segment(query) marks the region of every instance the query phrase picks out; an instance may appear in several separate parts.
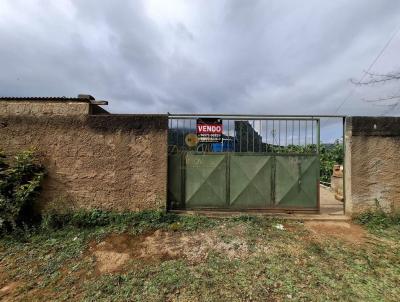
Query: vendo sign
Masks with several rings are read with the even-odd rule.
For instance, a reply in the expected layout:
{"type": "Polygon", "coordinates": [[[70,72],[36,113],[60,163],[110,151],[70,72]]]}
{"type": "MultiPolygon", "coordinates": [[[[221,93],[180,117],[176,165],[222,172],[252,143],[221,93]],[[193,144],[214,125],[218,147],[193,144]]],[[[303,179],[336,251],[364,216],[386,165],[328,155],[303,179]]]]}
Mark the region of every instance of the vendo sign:
{"type": "Polygon", "coordinates": [[[223,128],[223,124],[221,119],[213,118],[198,118],[197,121],[196,125],[196,129],[198,140],[201,143],[212,143],[221,142],[222,140],[223,128]]]}
{"type": "Polygon", "coordinates": [[[197,133],[200,134],[222,134],[223,128],[222,130],[222,125],[198,125],[197,128],[197,133]]]}

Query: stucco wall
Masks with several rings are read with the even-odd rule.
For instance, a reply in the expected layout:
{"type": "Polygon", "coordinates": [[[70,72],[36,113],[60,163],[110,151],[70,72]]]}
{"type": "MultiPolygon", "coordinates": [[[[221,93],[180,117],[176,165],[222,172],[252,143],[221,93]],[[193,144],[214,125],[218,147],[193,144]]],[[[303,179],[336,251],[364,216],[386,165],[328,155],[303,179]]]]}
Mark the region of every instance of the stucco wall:
{"type": "Polygon", "coordinates": [[[0,115],[33,115],[38,116],[61,115],[82,115],[89,114],[90,104],[86,102],[42,102],[38,101],[34,102],[25,101],[0,101],[0,115]]]}
{"type": "Polygon", "coordinates": [[[346,192],[346,214],[352,214],[379,207],[388,212],[400,211],[400,118],[384,117],[352,117],[347,119],[346,124],[346,165],[345,170],[346,192]]]}
{"type": "MultiPolygon", "coordinates": [[[[2,111],[0,115],[0,148],[9,154],[29,148],[36,148],[48,172],[40,202],[43,209],[64,210],[68,208],[99,208],[119,211],[130,210],[134,211],[146,209],[164,208],[166,204],[167,156],[167,115],[94,115],[66,113],[62,115],[52,114],[44,116],[40,114],[19,114],[2,111]]],[[[69,108],[75,110],[74,106],[69,108]]]]}

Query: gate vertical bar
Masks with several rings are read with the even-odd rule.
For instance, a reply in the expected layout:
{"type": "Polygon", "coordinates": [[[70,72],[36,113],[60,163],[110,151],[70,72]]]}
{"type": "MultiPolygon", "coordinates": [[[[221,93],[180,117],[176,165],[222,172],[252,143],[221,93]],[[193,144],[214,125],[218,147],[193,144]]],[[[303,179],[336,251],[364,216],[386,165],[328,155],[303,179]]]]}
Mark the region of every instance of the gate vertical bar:
{"type": "Polygon", "coordinates": [[[238,141],[239,145],[239,152],[242,152],[242,138],[241,140],[242,136],[242,124],[240,121],[239,126],[239,134],[238,138],[240,139],[238,141]]]}
{"type": "Polygon", "coordinates": [[[294,120],[292,120],[292,147],[294,144],[294,120]]]}
{"type": "Polygon", "coordinates": [[[317,127],[316,131],[317,129],[317,154],[319,154],[320,150],[320,121],[318,118],[316,121],[317,127]]]}
{"type": "Polygon", "coordinates": [[[298,121],[299,131],[298,140],[298,144],[301,145],[301,127],[300,120],[298,121]]]}
{"type": "Polygon", "coordinates": [[[249,132],[248,125],[249,127],[249,122],[247,119],[246,128],[246,152],[248,152],[249,148],[249,132]]]}
{"type": "Polygon", "coordinates": [[[262,122],[260,119],[260,130],[259,128],[260,136],[259,143],[259,147],[258,151],[261,152],[262,152],[262,122]]]}
{"type": "Polygon", "coordinates": [[[307,129],[307,119],[305,122],[305,147],[307,147],[307,134],[308,136],[307,129]]]}
{"type": "Polygon", "coordinates": [[[185,120],[186,122],[185,118],[183,121],[182,136],[182,146],[185,146],[185,129],[186,131],[185,126],[185,120]]]}
{"type": "Polygon", "coordinates": [[[271,173],[272,174],[271,181],[271,202],[274,208],[276,205],[276,157],[275,155],[271,157],[272,162],[272,166],[271,173]]]}
{"type": "Polygon", "coordinates": [[[278,139],[278,150],[280,150],[281,144],[281,122],[282,121],[278,120],[278,136],[279,134],[278,139]]]}
{"type": "Polygon", "coordinates": [[[275,142],[275,129],[274,120],[272,120],[272,129],[273,127],[272,132],[272,146],[271,144],[272,148],[272,152],[276,151],[275,150],[274,144],[275,142]]]}
{"type": "Polygon", "coordinates": [[[286,134],[285,139],[285,145],[287,148],[288,142],[288,122],[286,119],[285,123],[286,121],[285,130],[286,134]]]}
{"type": "Polygon", "coordinates": [[[311,130],[312,132],[311,138],[312,140],[311,144],[313,145],[314,143],[314,123],[315,125],[314,120],[312,120],[311,130]]]}
{"type": "Polygon", "coordinates": [[[182,168],[181,175],[181,200],[184,205],[185,210],[186,208],[186,182],[185,184],[186,176],[186,152],[183,152],[180,157],[181,157],[181,170],[182,168]]]}
{"type": "Polygon", "coordinates": [[[230,169],[231,153],[227,153],[226,155],[225,153],[226,169],[226,195],[225,193],[226,199],[226,207],[229,208],[230,200],[230,169]]]}
{"type": "Polygon", "coordinates": [[[236,152],[236,125],[234,120],[233,123],[233,151],[236,152]]]}
{"type": "Polygon", "coordinates": [[[175,131],[176,135],[176,147],[179,148],[179,133],[178,129],[179,129],[178,123],[178,119],[176,119],[176,127],[175,131]]]}
{"type": "MultiPolygon", "coordinates": [[[[320,170],[320,153],[319,155],[320,149],[320,121],[321,120],[317,119],[317,150],[318,166],[320,170]]],[[[320,212],[320,173],[318,173],[317,188],[317,208],[319,214],[320,212]]]]}
{"type": "Polygon", "coordinates": [[[346,216],[346,201],[347,203],[346,196],[346,153],[346,145],[345,141],[346,137],[346,117],[343,117],[342,120],[343,134],[342,132],[343,139],[342,137],[343,151],[343,199],[344,203],[343,208],[344,206],[343,212],[346,216]]]}
{"type": "Polygon", "coordinates": [[[268,153],[268,120],[264,121],[266,122],[266,153],[268,153]]]}
{"type": "MultiPolygon", "coordinates": [[[[230,137],[230,121],[228,118],[227,122],[228,126],[228,131],[227,135],[228,139],[227,141],[229,146],[230,139],[231,135],[230,137]]],[[[224,143],[222,140],[222,151],[224,151],[224,143]]],[[[231,151],[230,148],[228,148],[229,152],[231,151]]]]}
{"type": "Polygon", "coordinates": [[[254,123],[254,119],[252,122],[252,133],[253,143],[253,147],[252,152],[254,152],[255,144],[255,134],[254,123]]]}

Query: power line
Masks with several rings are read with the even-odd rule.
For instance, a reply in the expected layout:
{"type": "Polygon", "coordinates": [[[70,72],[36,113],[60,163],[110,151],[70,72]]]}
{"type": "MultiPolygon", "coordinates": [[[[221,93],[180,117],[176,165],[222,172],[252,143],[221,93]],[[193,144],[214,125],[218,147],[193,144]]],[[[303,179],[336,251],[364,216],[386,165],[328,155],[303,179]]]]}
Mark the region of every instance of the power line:
{"type": "MultiPolygon", "coordinates": [[[[369,66],[367,70],[365,71],[360,79],[357,83],[358,84],[360,84],[364,79],[366,75],[370,73],[370,71],[372,68],[382,55],[390,44],[394,38],[398,33],[400,30],[400,26],[399,26],[392,36],[389,39],[381,50],[369,66]]],[[[342,107],[350,98],[354,93],[356,88],[357,88],[357,85],[353,87],[349,94],[342,102],[338,107],[335,112],[335,114],[338,113],[338,112],[342,107]]]]}
{"type": "MultiPolygon", "coordinates": [[[[385,110],[381,115],[381,116],[385,116],[387,114],[392,111],[392,113],[395,111],[400,103],[400,100],[397,100],[396,102],[390,105],[386,105],[388,106],[388,109],[385,110]]],[[[400,88],[395,95],[394,94],[393,99],[398,98],[396,99],[400,99],[400,97],[398,96],[400,92],[400,88]],[[397,98],[396,96],[397,94],[397,98]]]]}

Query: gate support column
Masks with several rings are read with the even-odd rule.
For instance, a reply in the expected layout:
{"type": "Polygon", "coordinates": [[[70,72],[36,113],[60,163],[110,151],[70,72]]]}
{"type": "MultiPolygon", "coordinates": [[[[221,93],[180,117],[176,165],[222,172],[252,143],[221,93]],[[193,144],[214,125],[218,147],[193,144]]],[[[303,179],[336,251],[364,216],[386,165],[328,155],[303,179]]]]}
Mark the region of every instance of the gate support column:
{"type": "Polygon", "coordinates": [[[343,186],[343,195],[345,206],[345,211],[344,209],[345,215],[352,215],[352,196],[351,192],[352,182],[351,173],[352,175],[351,166],[352,140],[352,131],[351,118],[344,118],[343,124],[344,156],[344,163],[343,167],[344,171],[343,186]]]}

